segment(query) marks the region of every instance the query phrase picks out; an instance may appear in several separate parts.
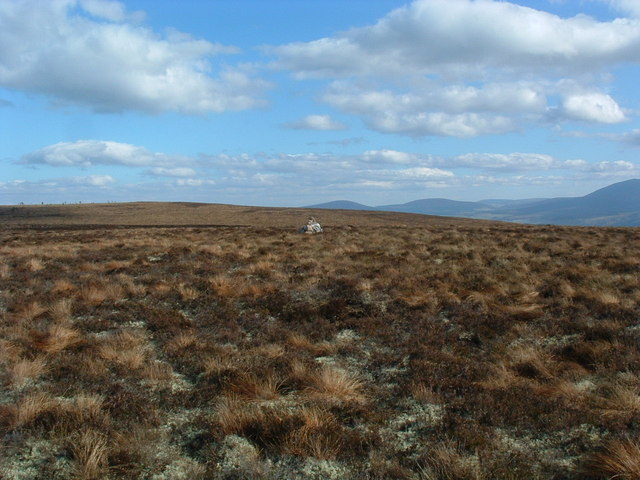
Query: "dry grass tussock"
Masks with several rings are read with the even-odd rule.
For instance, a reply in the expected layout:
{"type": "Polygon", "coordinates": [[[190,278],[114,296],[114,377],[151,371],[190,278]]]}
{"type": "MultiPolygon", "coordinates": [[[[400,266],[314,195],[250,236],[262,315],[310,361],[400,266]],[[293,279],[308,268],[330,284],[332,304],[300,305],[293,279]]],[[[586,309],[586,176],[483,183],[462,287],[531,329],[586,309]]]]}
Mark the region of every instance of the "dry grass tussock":
{"type": "Polygon", "coordinates": [[[21,478],[80,478],[87,479],[248,478],[435,479],[511,480],[640,478],[640,321],[640,247],[637,229],[541,227],[410,217],[329,215],[324,235],[305,236],[295,233],[295,225],[307,216],[279,211],[269,226],[259,208],[238,219],[228,212],[228,223],[259,226],[124,228],[3,228],[0,232],[0,472],[20,472],[21,478]]]}

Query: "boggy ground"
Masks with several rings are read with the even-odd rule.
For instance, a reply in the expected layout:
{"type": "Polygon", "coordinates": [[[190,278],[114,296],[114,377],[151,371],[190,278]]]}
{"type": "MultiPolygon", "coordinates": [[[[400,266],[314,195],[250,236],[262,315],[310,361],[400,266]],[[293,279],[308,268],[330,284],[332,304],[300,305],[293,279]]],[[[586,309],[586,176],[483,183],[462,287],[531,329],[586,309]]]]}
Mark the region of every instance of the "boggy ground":
{"type": "Polygon", "coordinates": [[[385,479],[637,479],[640,474],[640,244],[637,229],[567,228],[469,224],[401,228],[330,228],[321,236],[299,235],[289,229],[218,228],[6,229],[0,232],[0,477],[8,479],[385,479]]]}

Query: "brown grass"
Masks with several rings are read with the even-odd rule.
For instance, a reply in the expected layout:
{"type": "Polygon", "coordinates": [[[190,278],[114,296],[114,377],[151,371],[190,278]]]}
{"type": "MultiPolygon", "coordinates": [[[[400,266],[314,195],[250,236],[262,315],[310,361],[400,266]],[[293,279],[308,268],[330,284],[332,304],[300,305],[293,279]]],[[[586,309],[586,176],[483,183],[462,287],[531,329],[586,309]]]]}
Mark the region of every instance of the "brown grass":
{"type": "Polygon", "coordinates": [[[50,394],[42,392],[34,392],[26,395],[19,399],[17,403],[11,407],[9,418],[9,424],[12,429],[27,426],[31,424],[44,414],[59,411],[59,404],[50,394]]]}
{"type": "Polygon", "coordinates": [[[36,335],[34,342],[34,346],[41,351],[51,354],[59,353],[65,349],[81,342],[81,332],[76,328],[62,324],[57,323],[50,326],[45,333],[36,335]]]}
{"type": "Polygon", "coordinates": [[[124,330],[105,340],[99,349],[99,355],[103,359],[121,366],[127,369],[140,369],[148,358],[149,348],[145,335],[139,331],[131,330],[124,330]]]}
{"type": "Polygon", "coordinates": [[[585,468],[585,474],[592,478],[631,480],[635,480],[640,478],[640,442],[630,439],[624,439],[622,440],[614,440],[608,443],[598,452],[593,455],[588,461],[585,468]]]}
{"type": "Polygon", "coordinates": [[[48,310],[53,320],[60,322],[63,321],[67,321],[71,319],[73,306],[73,299],[69,298],[64,298],[57,301],[50,306],[48,310]]]}
{"type": "Polygon", "coordinates": [[[47,372],[47,361],[43,358],[39,357],[34,359],[21,359],[17,361],[8,368],[8,372],[11,384],[17,388],[20,388],[25,385],[28,381],[37,379],[47,372]]]}
{"type": "Polygon", "coordinates": [[[105,477],[108,455],[108,446],[107,437],[102,433],[92,430],[86,430],[73,437],[70,441],[70,445],[75,463],[75,478],[83,480],[93,480],[105,477]]]}
{"type": "Polygon", "coordinates": [[[320,398],[330,403],[361,403],[366,400],[366,396],[364,392],[364,384],[356,376],[344,369],[328,365],[323,367],[313,375],[310,379],[311,384],[308,388],[308,392],[312,395],[320,398]]]}
{"type": "MultiPolygon", "coordinates": [[[[181,205],[172,210],[193,226],[141,228],[72,227],[0,228],[0,412],[0,472],[28,464],[33,478],[193,478],[490,479],[522,480],[635,478],[640,416],[640,323],[640,250],[636,229],[584,228],[515,225],[425,217],[321,212],[317,216],[326,228],[324,236],[297,235],[300,211],[230,208],[214,214],[211,206],[181,205]],[[228,226],[205,226],[225,221],[228,226]]],[[[81,219],[87,212],[110,211],[101,221],[141,221],[154,205],[129,206],[135,213],[99,206],[75,209],[81,219]]]]}

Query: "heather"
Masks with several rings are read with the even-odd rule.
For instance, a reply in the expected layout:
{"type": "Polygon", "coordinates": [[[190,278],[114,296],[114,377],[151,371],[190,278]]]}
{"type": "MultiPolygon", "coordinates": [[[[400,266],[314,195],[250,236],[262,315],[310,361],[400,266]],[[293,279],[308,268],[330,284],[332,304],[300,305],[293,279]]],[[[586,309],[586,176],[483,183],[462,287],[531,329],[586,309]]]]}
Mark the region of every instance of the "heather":
{"type": "Polygon", "coordinates": [[[637,478],[640,474],[640,322],[640,247],[637,229],[534,226],[478,222],[426,222],[410,226],[325,225],[325,234],[303,235],[288,227],[13,227],[0,230],[0,469],[7,478],[216,479],[576,479],[637,478]]]}

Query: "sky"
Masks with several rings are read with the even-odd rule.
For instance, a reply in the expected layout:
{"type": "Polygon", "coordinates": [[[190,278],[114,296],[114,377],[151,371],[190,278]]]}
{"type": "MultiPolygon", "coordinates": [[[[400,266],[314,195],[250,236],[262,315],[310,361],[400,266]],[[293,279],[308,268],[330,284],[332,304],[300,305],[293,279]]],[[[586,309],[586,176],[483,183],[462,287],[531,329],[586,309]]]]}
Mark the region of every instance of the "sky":
{"type": "Polygon", "coordinates": [[[581,196],[613,183],[640,177],[640,94],[640,0],[374,0],[0,0],[0,204],[178,201],[268,206],[300,206],[345,199],[369,205],[397,204],[424,198],[446,198],[463,201],[581,196]]]}

